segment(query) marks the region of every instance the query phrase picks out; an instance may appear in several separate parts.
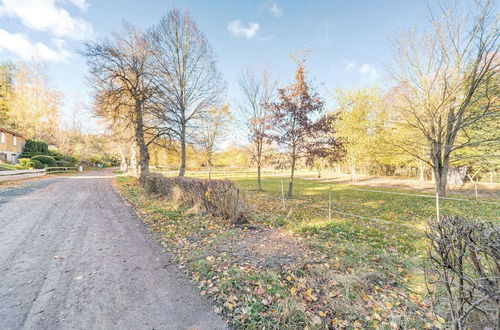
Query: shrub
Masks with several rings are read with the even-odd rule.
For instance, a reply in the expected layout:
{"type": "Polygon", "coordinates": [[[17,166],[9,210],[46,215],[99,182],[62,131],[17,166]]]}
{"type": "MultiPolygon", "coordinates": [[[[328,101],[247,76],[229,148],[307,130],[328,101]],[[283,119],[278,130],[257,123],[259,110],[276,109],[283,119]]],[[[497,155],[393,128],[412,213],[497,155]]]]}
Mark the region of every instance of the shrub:
{"type": "Polygon", "coordinates": [[[36,159],[32,159],[31,161],[33,165],[33,168],[36,169],[41,169],[45,168],[45,165],[43,163],[36,159]]]}
{"type": "Polygon", "coordinates": [[[56,167],[57,165],[57,164],[54,158],[50,156],[42,155],[38,155],[31,158],[32,161],[36,160],[41,163],[46,167],[56,167]]]}
{"type": "Polygon", "coordinates": [[[21,155],[22,158],[32,158],[33,156],[40,155],[49,155],[49,151],[48,146],[44,141],[28,139],[25,144],[24,149],[21,155]]]}
{"type": "Polygon", "coordinates": [[[426,278],[433,286],[428,288],[438,307],[441,301],[446,308],[451,323],[451,329],[493,329],[498,327],[500,306],[500,225],[476,220],[467,220],[448,216],[435,221],[429,221],[427,235],[430,242],[429,250],[430,268],[426,273],[426,278]]]}
{"type": "Polygon", "coordinates": [[[19,162],[16,166],[17,169],[42,169],[45,167],[44,164],[39,161],[40,160],[25,158],[21,158],[17,161],[19,162]]]}
{"type": "Polygon", "coordinates": [[[75,163],[63,160],[59,160],[61,161],[56,161],[57,165],[57,166],[62,167],[75,167],[75,163]]]}
{"type": "Polygon", "coordinates": [[[30,158],[19,158],[18,160],[18,164],[19,168],[34,168],[34,165],[30,158]]]}
{"type": "Polygon", "coordinates": [[[77,159],[74,157],[73,156],[61,153],[59,150],[51,148],[49,148],[49,155],[53,157],[56,161],[65,161],[69,162],[76,163],[77,159]]]}
{"type": "Polygon", "coordinates": [[[211,180],[179,177],[169,178],[157,173],[146,173],[141,178],[141,183],[147,192],[160,194],[181,207],[189,207],[192,211],[205,213],[231,220],[238,224],[246,222],[245,206],[240,194],[238,187],[232,182],[228,180],[211,180]]]}

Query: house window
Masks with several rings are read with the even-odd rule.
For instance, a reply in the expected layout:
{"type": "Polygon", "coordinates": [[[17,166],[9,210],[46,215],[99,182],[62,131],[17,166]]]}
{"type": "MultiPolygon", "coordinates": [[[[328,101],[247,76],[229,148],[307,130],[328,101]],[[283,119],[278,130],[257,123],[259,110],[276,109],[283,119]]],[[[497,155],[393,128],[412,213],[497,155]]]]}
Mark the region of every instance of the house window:
{"type": "Polygon", "coordinates": [[[1,132],[3,133],[0,133],[0,143],[4,144],[5,142],[5,133],[1,132]]]}
{"type": "Polygon", "coordinates": [[[15,136],[13,136],[13,146],[17,146],[17,137],[15,136]]]}

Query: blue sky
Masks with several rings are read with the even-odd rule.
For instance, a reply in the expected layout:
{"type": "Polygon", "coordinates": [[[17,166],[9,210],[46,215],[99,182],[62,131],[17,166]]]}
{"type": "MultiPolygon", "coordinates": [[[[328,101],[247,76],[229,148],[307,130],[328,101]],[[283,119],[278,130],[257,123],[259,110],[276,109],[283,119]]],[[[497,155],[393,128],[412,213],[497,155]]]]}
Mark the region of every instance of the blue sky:
{"type": "Polygon", "coordinates": [[[0,0],[0,60],[28,60],[34,56],[46,61],[50,77],[55,86],[67,96],[77,91],[88,99],[90,92],[85,81],[86,67],[85,60],[78,54],[84,40],[105,37],[112,31],[118,31],[123,19],[141,28],[148,28],[170,9],[188,10],[206,36],[216,52],[219,66],[228,85],[228,101],[235,106],[238,96],[237,75],[247,67],[266,66],[286,84],[293,76],[293,64],[290,60],[290,54],[308,47],[312,52],[308,62],[309,75],[331,107],[331,91],[338,87],[353,87],[371,85],[386,85],[384,65],[391,61],[391,49],[389,39],[401,31],[424,21],[427,13],[425,0],[352,0],[334,1],[306,0],[300,1],[268,0],[254,1],[234,0],[134,1],[86,0],[0,0]]]}

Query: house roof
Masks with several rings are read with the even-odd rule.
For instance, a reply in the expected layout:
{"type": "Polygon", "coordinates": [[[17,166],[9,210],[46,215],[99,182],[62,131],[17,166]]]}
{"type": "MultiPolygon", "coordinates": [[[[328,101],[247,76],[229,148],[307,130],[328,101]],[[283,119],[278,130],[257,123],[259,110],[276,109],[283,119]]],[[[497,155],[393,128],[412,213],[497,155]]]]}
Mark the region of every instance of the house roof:
{"type": "Polygon", "coordinates": [[[11,134],[15,136],[19,137],[23,139],[25,139],[22,135],[13,131],[12,130],[1,127],[0,128],[0,132],[10,133],[11,134]]]}

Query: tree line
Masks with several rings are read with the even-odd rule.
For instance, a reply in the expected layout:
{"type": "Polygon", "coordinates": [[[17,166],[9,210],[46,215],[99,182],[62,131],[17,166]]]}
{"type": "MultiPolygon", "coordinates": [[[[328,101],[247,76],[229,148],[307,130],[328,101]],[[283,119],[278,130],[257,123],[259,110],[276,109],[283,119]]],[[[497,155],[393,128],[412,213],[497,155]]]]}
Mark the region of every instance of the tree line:
{"type": "MultiPolygon", "coordinates": [[[[455,9],[441,7],[438,13],[430,11],[428,24],[420,29],[413,29],[393,39],[394,60],[388,71],[392,80],[392,86],[384,90],[373,88],[338,90],[333,94],[338,108],[326,113],[323,99],[306,80],[305,53],[295,58],[296,70],[294,81],[281,88],[269,70],[258,71],[250,69],[243,71],[238,80],[242,95],[236,118],[246,133],[249,142],[247,150],[257,168],[259,190],[261,179],[261,168],[271,156],[275,165],[290,168],[289,195],[292,195],[294,172],[299,160],[311,166],[343,162],[348,165],[354,181],[359,164],[411,164],[420,167],[422,176],[425,168],[430,168],[439,195],[445,196],[450,165],[474,164],[479,158],[489,168],[498,168],[498,27],[493,12],[493,1],[482,1],[467,15],[455,9]]],[[[211,168],[216,137],[228,126],[222,118],[232,118],[222,99],[225,84],[216,66],[215,55],[206,38],[189,15],[173,10],[147,31],[140,31],[126,23],[122,32],[104,40],[87,44],[86,53],[91,71],[90,78],[95,88],[97,114],[110,119],[119,140],[136,142],[140,161],[138,173],[148,170],[149,160],[148,145],[161,145],[167,148],[180,147],[180,177],[185,174],[187,145],[199,143],[207,153],[211,168]]]]}
{"type": "MultiPolygon", "coordinates": [[[[332,93],[337,105],[329,115],[328,130],[323,130],[316,126],[313,130],[320,135],[330,149],[323,148],[316,158],[308,158],[308,164],[318,168],[329,165],[325,158],[348,165],[352,180],[356,181],[356,169],[362,166],[405,166],[418,167],[421,179],[429,167],[438,195],[445,196],[451,166],[467,166],[477,173],[480,169],[495,170],[499,168],[500,139],[498,78],[499,64],[498,22],[494,14],[494,3],[490,1],[478,1],[468,14],[455,8],[439,7],[439,13],[429,11],[429,20],[426,26],[403,33],[392,40],[394,60],[388,71],[392,84],[388,89],[373,88],[339,89],[332,93]]],[[[267,155],[276,162],[280,159],[273,153],[273,145],[278,146],[278,150],[291,156],[289,162],[285,157],[285,165],[292,168],[290,187],[292,182],[298,144],[295,133],[296,118],[289,118],[280,110],[294,114],[296,103],[289,103],[284,90],[277,89],[277,81],[270,78],[269,72],[265,70],[260,74],[247,69],[240,77],[239,82],[244,100],[241,110],[250,143],[248,150],[258,169],[258,181],[260,190],[260,169],[267,155]],[[277,97],[280,105],[275,104],[277,97]]],[[[315,95],[307,105],[301,108],[301,114],[307,116],[307,112],[322,108],[322,100],[315,95]]],[[[296,86],[300,86],[300,79],[296,78],[296,86]]],[[[299,66],[298,74],[304,68],[299,66]]]]}
{"type": "MultiPolygon", "coordinates": [[[[51,146],[51,152],[55,155],[64,155],[81,163],[113,163],[114,153],[105,134],[90,133],[83,125],[81,115],[87,111],[87,106],[80,95],[76,93],[70,97],[65,97],[50,81],[46,67],[42,62],[36,60],[16,63],[8,62],[0,63],[0,127],[8,128],[15,131],[26,139],[34,142],[43,141],[51,146]],[[70,114],[65,117],[61,108],[65,102],[70,114]]],[[[48,154],[48,149],[42,154],[48,154]]]]}

